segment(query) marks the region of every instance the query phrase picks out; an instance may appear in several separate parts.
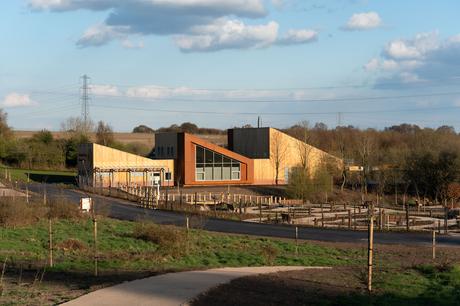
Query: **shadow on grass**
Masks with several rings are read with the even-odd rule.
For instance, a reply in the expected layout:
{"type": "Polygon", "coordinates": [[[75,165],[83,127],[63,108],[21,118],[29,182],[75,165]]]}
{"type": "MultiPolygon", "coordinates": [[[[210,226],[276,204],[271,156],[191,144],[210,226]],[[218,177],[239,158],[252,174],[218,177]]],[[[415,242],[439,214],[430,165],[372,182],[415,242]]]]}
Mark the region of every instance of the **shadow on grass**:
{"type": "Polygon", "coordinates": [[[414,281],[424,285],[415,288],[412,273],[410,278],[406,278],[406,283],[400,283],[401,278],[395,275],[395,279],[391,276],[370,295],[366,291],[360,276],[347,276],[342,273],[332,274],[335,269],[324,273],[329,275],[325,275],[307,276],[299,272],[266,276],[259,276],[242,278],[220,286],[198,296],[191,304],[192,306],[219,305],[223,306],[238,305],[242,306],[289,305],[293,306],[302,305],[327,305],[331,306],[362,305],[399,305],[403,306],[420,305],[460,305],[460,279],[457,268],[441,271],[427,267],[416,270],[423,276],[422,280],[414,281]],[[337,279],[330,279],[337,275],[337,279]]]}
{"type": "Polygon", "coordinates": [[[49,174],[30,173],[26,173],[26,175],[28,174],[31,181],[42,183],[58,184],[75,185],[76,185],[76,176],[71,175],[49,174]]]}
{"type": "Polygon", "coordinates": [[[159,274],[158,272],[134,271],[122,271],[100,272],[98,276],[95,276],[94,273],[86,271],[85,272],[77,271],[62,271],[61,269],[43,268],[32,268],[25,266],[27,267],[22,269],[19,267],[10,267],[5,272],[5,277],[13,283],[20,283],[18,282],[33,284],[38,286],[43,284],[49,287],[55,285],[64,286],[71,290],[85,290],[92,289],[92,290],[114,285],[125,281],[129,281],[153,276],[159,274]]]}

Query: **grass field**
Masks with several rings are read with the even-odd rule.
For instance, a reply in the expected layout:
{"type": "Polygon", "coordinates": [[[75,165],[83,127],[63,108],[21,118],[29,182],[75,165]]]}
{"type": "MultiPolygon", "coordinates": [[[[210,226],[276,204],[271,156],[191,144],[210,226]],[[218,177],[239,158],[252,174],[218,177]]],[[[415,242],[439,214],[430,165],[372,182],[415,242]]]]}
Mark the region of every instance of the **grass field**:
{"type": "MultiPolygon", "coordinates": [[[[165,248],[156,243],[135,236],[134,232],[139,223],[103,218],[98,221],[99,268],[102,272],[116,270],[145,271],[233,266],[286,265],[346,265],[364,260],[364,251],[342,250],[303,243],[299,244],[296,256],[296,245],[291,241],[273,240],[265,238],[253,238],[245,236],[232,236],[198,230],[192,230],[185,241],[179,241],[179,245],[165,248]]],[[[83,219],[81,220],[60,220],[53,223],[55,250],[55,265],[54,270],[65,271],[91,272],[93,260],[93,220],[83,219]]],[[[48,251],[48,222],[40,222],[35,225],[16,229],[8,228],[0,228],[0,259],[7,257],[9,262],[13,264],[25,262],[39,266],[46,262],[48,251]]],[[[177,229],[180,235],[188,235],[184,229],[177,229]]],[[[170,231],[164,231],[163,235],[171,237],[170,231]]]]}
{"type": "MultiPolygon", "coordinates": [[[[61,220],[53,222],[54,268],[47,267],[48,253],[48,221],[41,221],[33,225],[15,228],[0,228],[0,261],[6,263],[6,270],[0,305],[46,304],[56,304],[93,290],[120,282],[166,272],[229,266],[296,265],[321,265],[332,266],[364,263],[365,255],[363,250],[349,249],[342,250],[334,248],[304,243],[299,244],[297,248],[295,242],[206,232],[198,229],[187,231],[183,229],[146,223],[124,221],[102,218],[98,221],[98,255],[99,277],[94,277],[94,256],[93,223],[91,219],[84,218],[77,220],[61,220]]],[[[190,223],[199,223],[198,219],[190,223]]]]}
{"type": "Polygon", "coordinates": [[[59,183],[66,184],[75,184],[75,181],[77,173],[74,171],[66,171],[44,170],[33,170],[13,168],[0,167],[0,175],[3,179],[5,176],[5,171],[8,171],[9,175],[11,175],[11,180],[14,181],[27,182],[29,176],[29,181],[36,182],[59,183]]]}
{"type": "MultiPolygon", "coordinates": [[[[0,260],[6,267],[0,300],[1,305],[56,304],[93,290],[120,282],[166,272],[229,266],[296,265],[337,267],[327,272],[322,272],[308,284],[317,284],[322,281],[335,290],[344,286],[354,286],[351,292],[334,291],[340,303],[323,305],[374,305],[362,291],[365,285],[366,249],[364,245],[347,245],[312,242],[303,242],[296,245],[295,241],[213,233],[198,229],[203,219],[190,220],[197,228],[188,232],[184,229],[141,222],[122,221],[101,217],[98,221],[98,255],[99,277],[94,277],[94,244],[92,219],[81,217],[74,219],[53,221],[54,268],[47,267],[48,253],[48,220],[43,220],[31,225],[12,228],[0,227],[0,260]],[[346,271],[340,275],[344,266],[346,271]]],[[[450,296],[447,302],[457,298],[460,291],[460,268],[453,263],[458,263],[458,249],[440,251],[440,266],[434,266],[429,258],[430,250],[415,248],[407,250],[401,247],[390,246],[376,248],[375,294],[385,296],[387,303],[403,305],[403,301],[421,301],[425,299],[435,302],[450,296]]],[[[285,292],[286,298],[303,294],[304,287],[287,286],[288,283],[306,276],[299,275],[282,280],[275,280],[255,292],[265,292],[263,296],[272,296],[270,286],[281,286],[277,289],[285,292]]],[[[252,285],[256,287],[264,286],[265,279],[256,279],[252,285]]],[[[322,296],[312,291],[319,301],[327,301],[330,295],[322,296]]],[[[227,304],[215,300],[211,304],[231,305],[229,297],[227,304]]],[[[235,294],[235,287],[220,289],[235,294]]],[[[312,273],[306,271],[308,277],[315,277],[312,273]]]]}

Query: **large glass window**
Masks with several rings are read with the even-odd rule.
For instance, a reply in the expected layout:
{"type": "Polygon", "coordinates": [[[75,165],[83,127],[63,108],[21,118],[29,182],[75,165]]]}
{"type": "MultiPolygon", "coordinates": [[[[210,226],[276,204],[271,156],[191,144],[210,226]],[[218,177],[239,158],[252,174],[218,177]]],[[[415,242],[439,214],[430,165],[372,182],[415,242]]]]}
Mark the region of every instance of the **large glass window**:
{"type": "Polygon", "coordinates": [[[241,169],[240,162],[227,157],[223,155],[204,148],[196,145],[196,181],[210,181],[233,180],[240,180],[241,176],[241,169]]]}

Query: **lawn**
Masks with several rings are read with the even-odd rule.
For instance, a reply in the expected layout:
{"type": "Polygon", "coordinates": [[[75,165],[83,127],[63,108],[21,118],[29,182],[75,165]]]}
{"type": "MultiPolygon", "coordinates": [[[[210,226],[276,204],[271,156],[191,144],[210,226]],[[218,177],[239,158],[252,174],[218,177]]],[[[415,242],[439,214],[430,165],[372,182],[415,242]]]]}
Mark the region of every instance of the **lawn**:
{"type": "Polygon", "coordinates": [[[46,170],[34,170],[14,168],[8,168],[0,165],[0,174],[1,178],[5,178],[5,172],[8,171],[12,181],[16,181],[27,182],[29,176],[29,181],[36,182],[58,183],[67,184],[76,184],[76,177],[77,173],[74,171],[68,171],[46,170]]]}
{"type": "MultiPolygon", "coordinates": [[[[116,270],[141,271],[175,270],[230,266],[293,265],[344,265],[361,262],[365,259],[365,251],[343,250],[304,243],[298,243],[297,252],[295,242],[215,233],[195,229],[188,231],[170,227],[158,233],[177,240],[175,245],[163,245],[137,237],[135,233],[138,222],[122,221],[107,218],[103,218],[98,221],[98,247],[99,267],[102,273],[116,270]],[[183,239],[171,235],[175,230],[183,239]]],[[[55,265],[52,270],[62,271],[91,272],[94,254],[93,223],[91,219],[84,218],[80,220],[59,220],[53,222],[54,253],[55,265]]],[[[9,228],[0,228],[0,261],[7,257],[10,264],[17,265],[24,263],[32,264],[38,267],[46,261],[48,254],[48,221],[43,221],[34,225],[15,229],[9,228]]]]}
{"type": "MultiPolygon", "coordinates": [[[[77,217],[73,219],[61,219],[52,221],[54,267],[48,267],[48,219],[33,224],[14,228],[0,227],[0,262],[6,265],[0,305],[40,304],[44,305],[60,303],[91,291],[120,282],[167,272],[235,266],[290,265],[321,266],[333,266],[333,270],[321,271],[316,274],[310,271],[268,282],[264,279],[255,278],[250,285],[244,283],[238,288],[260,288],[251,291],[255,300],[270,304],[275,288],[286,301],[293,297],[292,305],[302,305],[309,302],[312,295],[320,304],[329,305],[427,305],[431,302],[440,305],[439,301],[446,301],[446,305],[455,305],[459,298],[460,286],[460,268],[451,261],[458,263],[458,249],[440,251],[441,265],[433,265],[429,256],[431,250],[417,247],[410,249],[395,246],[377,247],[374,280],[375,295],[371,297],[363,293],[365,287],[366,247],[358,244],[346,245],[330,243],[302,242],[297,245],[293,240],[254,237],[213,233],[196,228],[190,230],[144,222],[121,221],[99,216],[97,221],[98,235],[98,277],[94,276],[94,253],[93,220],[87,217],[77,217]],[[311,278],[309,282],[298,284],[304,278],[311,278]],[[311,292],[306,289],[313,284],[311,292]],[[349,288],[344,293],[342,287],[349,288]],[[330,290],[324,293],[324,287],[330,290]]],[[[242,303],[232,298],[243,296],[246,301],[251,301],[250,296],[243,295],[230,284],[213,296],[211,291],[209,297],[212,304],[230,305],[242,303]],[[223,291],[228,293],[226,300],[221,302],[223,291]]],[[[199,219],[190,222],[199,228],[199,219]]]]}

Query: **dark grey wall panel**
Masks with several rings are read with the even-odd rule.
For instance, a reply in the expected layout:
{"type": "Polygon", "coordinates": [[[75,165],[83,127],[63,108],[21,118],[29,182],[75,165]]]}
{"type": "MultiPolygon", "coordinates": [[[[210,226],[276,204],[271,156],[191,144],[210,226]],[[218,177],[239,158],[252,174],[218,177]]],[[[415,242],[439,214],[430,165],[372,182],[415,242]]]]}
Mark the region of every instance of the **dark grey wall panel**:
{"type": "Polygon", "coordinates": [[[229,134],[230,137],[232,137],[232,151],[247,157],[257,159],[261,159],[270,158],[269,129],[270,128],[238,128],[233,130],[229,134]]]}

